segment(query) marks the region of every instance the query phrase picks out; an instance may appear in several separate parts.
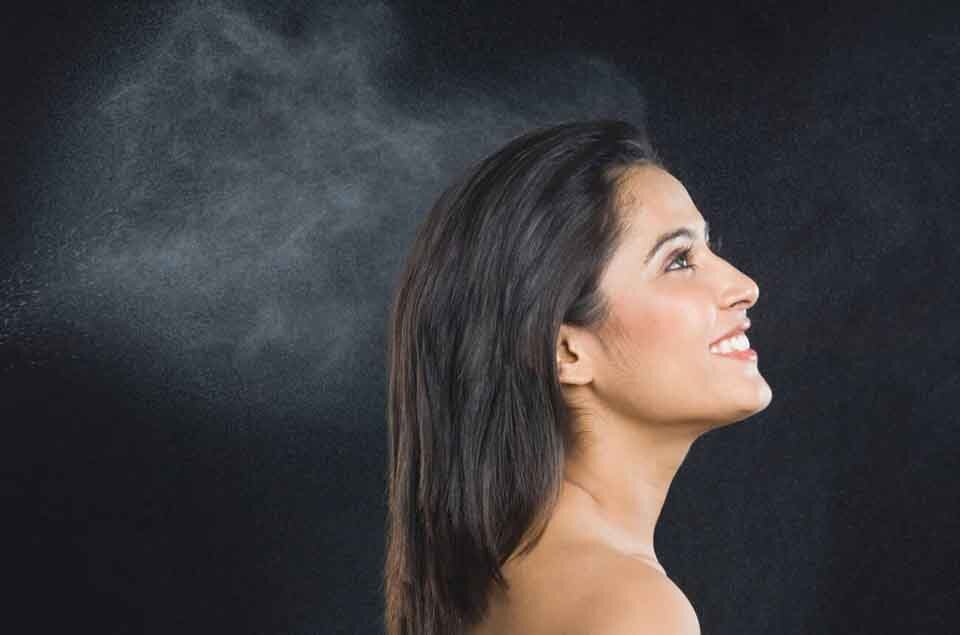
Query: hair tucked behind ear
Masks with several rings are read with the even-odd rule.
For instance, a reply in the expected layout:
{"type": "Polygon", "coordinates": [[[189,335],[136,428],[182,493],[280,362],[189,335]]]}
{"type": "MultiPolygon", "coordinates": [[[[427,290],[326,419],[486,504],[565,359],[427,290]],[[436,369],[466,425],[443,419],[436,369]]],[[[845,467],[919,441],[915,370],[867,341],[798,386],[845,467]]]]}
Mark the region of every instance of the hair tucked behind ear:
{"type": "Polygon", "coordinates": [[[388,635],[448,635],[461,633],[484,618],[493,584],[507,588],[500,566],[514,553],[525,554],[538,543],[561,487],[565,457],[577,447],[574,414],[562,398],[555,359],[560,323],[593,328],[605,321],[608,310],[597,284],[625,229],[615,205],[617,177],[629,164],[660,162],[641,130],[624,121],[602,120],[569,123],[532,131],[515,139],[478,164],[442,193],[419,227],[391,305],[388,345],[388,505],[386,558],[384,565],[385,623],[388,635]]]}

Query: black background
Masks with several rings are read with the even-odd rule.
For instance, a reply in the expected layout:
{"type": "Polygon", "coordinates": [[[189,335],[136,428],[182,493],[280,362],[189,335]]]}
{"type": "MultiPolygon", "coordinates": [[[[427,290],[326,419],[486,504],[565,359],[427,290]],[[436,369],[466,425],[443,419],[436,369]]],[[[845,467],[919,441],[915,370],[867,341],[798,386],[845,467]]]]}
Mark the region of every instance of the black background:
{"type": "Polygon", "coordinates": [[[760,284],[750,337],[775,399],[764,413],[698,439],[674,482],[655,537],[662,564],[696,607],[704,633],[947,633],[960,617],[960,539],[956,400],[960,387],[958,338],[956,114],[960,63],[960,12],[948,4],[708,3],[555,2],[359,5],[285,2],[224,4],[156,2],[25,4],[4,15],[1,156],[5,178],[0,250],[0,338],[7,579],[15,583],[9,632],[79,628],[98,632],[380,633],[385,451],[383,331],[393,278],[424,209],[461,168],[525,129],[578,116],[616,115],[644,120],[656,145],[721,239],[720,252],[760,284]],[[350,50],[352,38],[366,43],[352,59],[371,63],[360,75],[376,97],[355,109],[376,119],[353,119],[350,64],[308,61],[310,50],[350,50]],[[238,66],[203,65],[239,48],[214,46],[200,62],[163,46],[181,32],[193,43],[241,42],[238,66]],[[228,98],[195,117],[196,95],[228,98]],[[313,208],[331,222],[297,232],[313,208]],[[263,190],[267,201],[238,203],[263,190]]]}

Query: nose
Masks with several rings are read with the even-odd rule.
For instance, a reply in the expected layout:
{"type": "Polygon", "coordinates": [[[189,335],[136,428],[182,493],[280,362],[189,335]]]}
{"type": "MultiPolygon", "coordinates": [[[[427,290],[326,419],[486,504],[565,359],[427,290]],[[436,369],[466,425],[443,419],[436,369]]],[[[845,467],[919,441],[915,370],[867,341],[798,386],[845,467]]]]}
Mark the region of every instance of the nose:
{"type": "Polygon", "coordinates": [[[732,265],[729,265],[731,271],[730,275],[724,278],[725,284],[721,297],[721,303],[723,307],[734,307],[743,303],[742,309],[748,309],[756,304],[759,297],[759,288],[756,282],[749,276],[745,274],[732,265]]]}

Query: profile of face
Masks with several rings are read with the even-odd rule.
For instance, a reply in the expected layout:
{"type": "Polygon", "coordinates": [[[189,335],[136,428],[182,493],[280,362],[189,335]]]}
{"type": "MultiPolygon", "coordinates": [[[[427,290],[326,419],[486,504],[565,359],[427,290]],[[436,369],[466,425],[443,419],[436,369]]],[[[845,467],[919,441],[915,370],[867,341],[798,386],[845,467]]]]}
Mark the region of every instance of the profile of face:
{"type": "Polygon", "coordinates": [[[599,331],[592,332],[562,324],[557,344],[560,383],[568,399],[594,413],[609,415],[618,420],[640,421],[655,427],[675,425],[695,435],[719,426],[739,421],[768,407],[773,392],[759,371],[758,360],[743,360],[711,352],[710,345],[735,328],[747,322],[747,310],[756,303],[760,292],[756,282],[709,248],[705,221],[681,182],[661,168],[646,164],[628,167],[618,190],[619,206],[631,225],[604,273],[600,286],[610,305],[610,318],[599,331]],[[679,235],[658,245],[658,238],[684,227],[691,235],[679,235]]]}

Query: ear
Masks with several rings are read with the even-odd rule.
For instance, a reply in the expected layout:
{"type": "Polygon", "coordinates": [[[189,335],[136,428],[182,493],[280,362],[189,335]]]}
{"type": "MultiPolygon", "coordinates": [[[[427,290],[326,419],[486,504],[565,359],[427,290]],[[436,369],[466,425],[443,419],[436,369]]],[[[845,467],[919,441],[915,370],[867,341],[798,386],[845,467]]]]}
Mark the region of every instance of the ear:
{"type": "Polygon", "coordinates": [[[560,328],[556,349],[558,377],[561,384],[586,384],[592,380],[592,370],[588,350],[587,339],[589,335],[582,330],[563,324],[560,328]]]}

